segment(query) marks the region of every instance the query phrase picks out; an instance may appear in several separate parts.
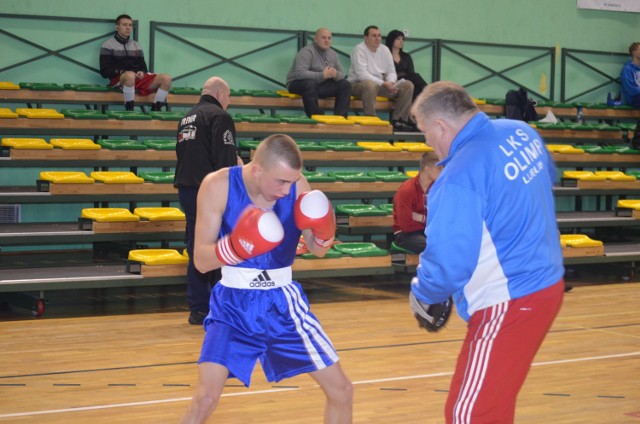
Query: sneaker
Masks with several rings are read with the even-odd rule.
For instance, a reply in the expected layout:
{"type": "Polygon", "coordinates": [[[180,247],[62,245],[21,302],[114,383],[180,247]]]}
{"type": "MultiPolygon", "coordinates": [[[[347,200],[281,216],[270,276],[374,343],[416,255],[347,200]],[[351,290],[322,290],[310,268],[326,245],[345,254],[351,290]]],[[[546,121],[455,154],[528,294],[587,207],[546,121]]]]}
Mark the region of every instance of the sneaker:
{"type": "Polygon", "coordinates": [[[151,106],[151,111],[161,111],[163,106],[166,103],[160,102],[154,102],[151,106]]]}
{"type": "Polygon", "coordinates": [[[129,102],[125,102],[125,110],[129,111],[133,111],[134,109],[134,101],[127,101],[129,102]]]}
{"type": "Polygon", "coordinates": [[[207,314],[203,312],[199,311],[191,311],[190,315],[188,319],[188,323],[192,325],[202,325],[205,318],[206,318],[207,314]]]}
{"type": "Polygon", "coordinates": [[[394,132],[413,132],[413,130],[411,126],[399,120],[397,121],[392,122],[394,132]]]}

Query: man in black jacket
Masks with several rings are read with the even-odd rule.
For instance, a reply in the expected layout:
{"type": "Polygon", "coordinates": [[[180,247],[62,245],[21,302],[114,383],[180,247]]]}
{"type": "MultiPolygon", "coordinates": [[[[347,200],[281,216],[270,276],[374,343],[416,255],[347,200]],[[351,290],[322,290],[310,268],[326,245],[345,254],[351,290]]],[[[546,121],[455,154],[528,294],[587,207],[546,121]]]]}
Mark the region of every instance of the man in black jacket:
{"type": "Polygon", "coordinates": [[[187,299],[190,310],[189,323],[195,325],[201,325],[209,310],[209,297],[212,284],[221,279],[220,268],[203,275],[193,265],[193,253],[198,189],[203,179],[209,173],[226,167],[243,164],[237,154],[235,125],[232,118],[226,111],[230,101],[230,90],[228,84],[220,77],[211,77],[204,84],[199,103],[189,110],[178,126],[176,150],[177,162],[174,185],[178,190],[181,207],[186,216],[186,237],[189,260],[187,272],[187,299]]]}
{"type": "Polygon", "coordinates": [[[141,46],[130,37],[133,27],[133,22],[130,16],[122,14],[116,20],[115,35],[103,43],[100,50],[100,72],[103,77],[109,79],[109,86],[121,88],[124,95],[125,110],[134,110],[134,99],[136,90],[140,95],[145,96],[156,91],[151,111],[160,111],[166,100],[173,79],[167,74],[161,74],[149,73],[141,46]]]}

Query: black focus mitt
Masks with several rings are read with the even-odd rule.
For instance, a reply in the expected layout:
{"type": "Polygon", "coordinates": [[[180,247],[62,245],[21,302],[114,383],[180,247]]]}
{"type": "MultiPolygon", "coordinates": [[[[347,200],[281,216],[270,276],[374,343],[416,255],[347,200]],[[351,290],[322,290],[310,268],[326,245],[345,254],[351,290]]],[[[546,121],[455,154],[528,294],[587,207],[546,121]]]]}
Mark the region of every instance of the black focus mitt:
{"type": "Polygon", "coordinates": [[[441,303],[430,305],[422,302],[416,298],[412,291],[409,293],[409,299],[411,310],[418,323],[420,328],[424,328],[427,332],[438,332],[447,322],[451,313],[453,301],[451,297],[441,303]]]}

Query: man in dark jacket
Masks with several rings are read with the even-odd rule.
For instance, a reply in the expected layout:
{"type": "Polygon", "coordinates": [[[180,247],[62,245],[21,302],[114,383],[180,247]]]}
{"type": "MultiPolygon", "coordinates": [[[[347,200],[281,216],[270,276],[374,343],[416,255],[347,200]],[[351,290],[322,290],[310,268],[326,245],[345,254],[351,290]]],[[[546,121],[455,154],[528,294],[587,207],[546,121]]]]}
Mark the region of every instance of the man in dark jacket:
{"type": "Polygon", "coordinates": [[[153,111],[160,111],[166,100],[173,79],[167,74],[161,74],[149,73],[144,57],[143,51],[139,43],[130,37],[133,27],[133,22],[130,16],[124,14],[117,17],[114,36],[105,41],[102,45],[100,51],[100,72],[103,77],[109,79],[109,86],[123,89],[124,101],[126,110],[134,110],[135,91],[144,96],[156,92],[151,109],[153,111]]]}
{"type": "Polygon", "coordinates": [[[196,269],[193,263],[193,253],[198,189],[205,176],[211,172],[230,166],[243,164],[237,154],[235,125],[231,117],[226,111],[230,101],[230,89],[226,82],[218,77],[212,77],[205,82],[199,103],[189,110],[179,124],[178,128],[176,149],[177,161],[174,184],[178,191],[181,207],[186,216],[186,237],[189,260],[187,272],[187,299],[190,310],[189,323],[195,325],[201,325],[209,310],[209,296],[212,284],[218,281],[221,277],[219,268],[204,275],[196,269]]]}

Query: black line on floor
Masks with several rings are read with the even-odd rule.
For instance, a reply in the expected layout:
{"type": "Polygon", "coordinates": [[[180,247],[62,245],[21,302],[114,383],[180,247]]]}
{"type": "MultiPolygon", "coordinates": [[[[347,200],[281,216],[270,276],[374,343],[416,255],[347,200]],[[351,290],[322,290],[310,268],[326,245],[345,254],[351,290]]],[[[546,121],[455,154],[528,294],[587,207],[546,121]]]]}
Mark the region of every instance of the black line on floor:
{"type": "Polygon", "coordinates": [[[51,384],[55,387],[71,387],[81,386],[81,384],[77,383],[53,383],[55,384],[51,384]]]}
{"type": "Polygon", "coordinates": [[[133,383],[126,383],[118,384],[120,383],[116,383],[112,384],[108,384],[108,387],[133,387],[137,385],[133,383]]]}
{"type": "Polygon", "coordinates": [[[543,393],[544,396],[557,396],[564,397],[568,397],[572,396],[570,394],[556,393],[543,393]]]}
{"type": "Polygon", "coordinates": [[[380,390],[389,391],[408,391],[408,389],[404,388],[380,388],[380,390]]]}
{"type": "Polygon", "coordinates": [[[598,395],[595,397],[600,398],[606,398],[621,399],[625,399],[625,396],[606,395],[598,395]]]}
{"type": "Polygon", "coordinates": [[[192,385],[188,384],[163,384],[163,387],[189,387],[192,385]]]}

